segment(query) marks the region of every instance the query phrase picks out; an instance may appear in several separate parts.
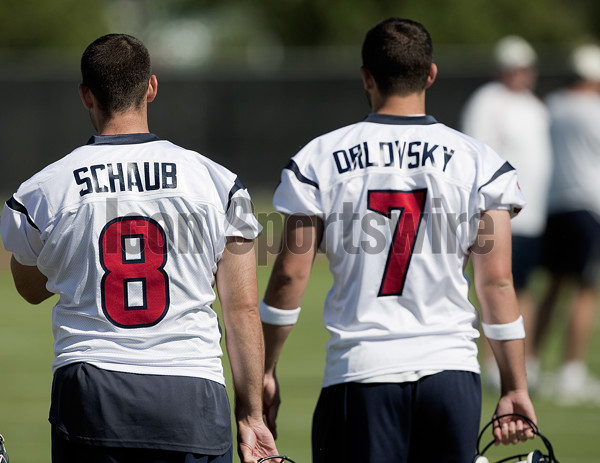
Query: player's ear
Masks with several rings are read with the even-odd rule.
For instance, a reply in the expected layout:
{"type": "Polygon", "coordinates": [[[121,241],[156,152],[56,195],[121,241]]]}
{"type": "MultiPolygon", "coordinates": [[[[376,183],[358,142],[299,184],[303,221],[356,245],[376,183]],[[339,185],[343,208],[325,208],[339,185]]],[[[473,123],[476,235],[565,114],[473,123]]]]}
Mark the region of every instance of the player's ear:
{"type": "Polygon", "coordinates": [[[430,87],[434,82],[437,76],[438,70],[436,63],[432,63],[430,68],[429,75],[428,75],[425,87],[426,89],[430,87]]]}
{"type": "Polygon", "coordinates": [[[371,90],[376,86],[374,78],[371,72],[363,66],[361,66],[360,70],[364,88],[367,92],[371,90]]]}
{"type": "Polygon", "coordinates": [[[152,75],[150,78],[148,87],[147,96],[147,101],[148,103],[152,102],[155,98],[157,94],[157,90],[158,84],[156,75],[152,75]]]}
{"type": "Polygon", "coordinates": [[[78,88],[78,92],[81,100],[84,106],[88,111],[91,110],[94,105],[94,102],[93,95],[90,89],[86,85],[82,84],[80,84],[78,88]]]}

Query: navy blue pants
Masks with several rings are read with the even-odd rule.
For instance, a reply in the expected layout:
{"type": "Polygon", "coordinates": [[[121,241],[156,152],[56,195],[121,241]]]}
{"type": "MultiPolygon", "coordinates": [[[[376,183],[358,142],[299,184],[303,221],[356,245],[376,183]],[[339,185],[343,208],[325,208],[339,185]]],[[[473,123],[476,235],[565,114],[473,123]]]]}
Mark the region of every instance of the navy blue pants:
{"type": "Polygon", "coordinates": [[[312,438],[313,463],[337,462],[352,463],[379,463],[383,462],[406,463],[463,463],[471,461],[475,453],[481,414],[481,392],[480,375],[471,372],[459,371],[445,371],[421,379],[415,382],[397,383],[344,383],[322,389],[313,419],[312,438]]]}
{"type": "Polygon", "coordinates": [[[512,264],[513,282],[515,290],[521,290],[527,288],[529,278],[536,269],[541,266],[543,243],[543,237],[535,237],[512,235],[512,264]]]}
{"type": "Polygon", "coordinates": [[[595,287],[600,276],[600,222],[591,212],[582,210],[555,214],[549,216],[547,225],[543,251],[543,257],[544,263],[553,274],[574,277],[584,286],[595,287]]]}
{"type": "Polygon", "coordinates": [[[52,463],[59,463],[173,463],[231,463],[233,458],[232,447],[225,454],[217,456],[199,455],[190,453],[151,449],[123,448],[88,445],[67,441],[52,431],[52,463]]]}

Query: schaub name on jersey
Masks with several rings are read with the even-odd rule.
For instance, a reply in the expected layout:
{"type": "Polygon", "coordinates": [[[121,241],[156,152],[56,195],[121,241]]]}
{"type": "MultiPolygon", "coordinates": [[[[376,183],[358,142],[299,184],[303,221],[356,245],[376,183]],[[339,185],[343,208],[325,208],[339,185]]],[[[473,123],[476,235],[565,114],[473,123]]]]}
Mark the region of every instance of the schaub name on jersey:
{"type": "Polygon", "coordinates": [[[88,167],[81,167],[74,170],[73,175],[76,183],[85,187],[79,191],[81,196],[92,193],[97,193],[135,191],[141,192],[161,189],[177,189],[177,165],[173,163],[156,162],[152,163],[146,162],[140,164],[133,162],[124,163],[118,162],[105,164],[95,164],[88,167]]]}

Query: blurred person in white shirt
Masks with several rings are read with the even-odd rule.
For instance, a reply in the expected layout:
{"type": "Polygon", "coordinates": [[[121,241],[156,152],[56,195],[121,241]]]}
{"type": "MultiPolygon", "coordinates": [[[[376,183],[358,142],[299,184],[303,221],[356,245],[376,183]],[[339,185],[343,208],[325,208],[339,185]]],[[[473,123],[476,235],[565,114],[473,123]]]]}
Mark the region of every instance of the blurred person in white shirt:
{"type": "MultiPolygon", "coordinates": [[[[468,100],[462,114],[462,131],[488,144],[516,169],[519,176],[519,183],[528,205],[512,223],[513,249],[513,272],[514,284],[527,332],[533,331],[537,302],[529,289],[531,275],[541,264],[542,244],[547,214],[547,197],[552,168],[552,152],[549,129],[549,115],[544,103],[533,93],[537,82],[537,54],[531,45],[521,37],[511,35],[503,38],[496,43],[494,50],[494,59],[497,70],[497,78],[478,88],[468,100]]],[[[497,389],[500,384],[498,369],[489,349],[484,349],[486,372],[486,385],[497,389]]],[[[539,365],[531,344],[527,339],[526,346],[528,376],[531,388],[536,386],[539,365]]]]}

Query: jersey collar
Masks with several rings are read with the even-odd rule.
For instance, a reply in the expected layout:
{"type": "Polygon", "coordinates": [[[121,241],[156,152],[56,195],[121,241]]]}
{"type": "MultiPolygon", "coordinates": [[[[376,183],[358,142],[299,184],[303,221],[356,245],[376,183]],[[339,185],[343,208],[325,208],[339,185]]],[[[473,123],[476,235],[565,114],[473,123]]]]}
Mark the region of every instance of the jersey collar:
{"type": "Polygon", "coordinates": [[[436,124],[437,120],[432,116],[428,115],[418,116],[400,116],[384,114],[370,113],[364,120],[364,122],[369,122],[382,124],[399,125],[427,125],[436,124]]]}
{"type": "Polygon", "coordinates": [[[146,143],[160,140],[159,137],[152,133],[137,133],[133,134],[104,135],[94,135],[88,140],[87,145],[122,145],[146,143]]]}

